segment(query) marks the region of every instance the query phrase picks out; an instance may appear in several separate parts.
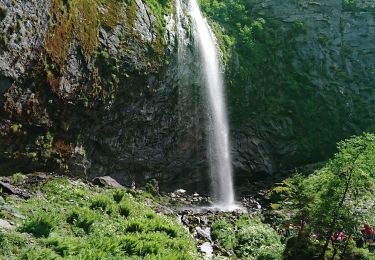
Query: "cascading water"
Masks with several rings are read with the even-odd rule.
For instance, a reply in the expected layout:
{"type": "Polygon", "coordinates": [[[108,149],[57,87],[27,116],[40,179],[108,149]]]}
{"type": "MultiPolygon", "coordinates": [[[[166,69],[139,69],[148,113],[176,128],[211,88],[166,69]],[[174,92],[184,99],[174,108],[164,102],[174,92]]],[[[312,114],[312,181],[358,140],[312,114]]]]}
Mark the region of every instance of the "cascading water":
{"type": "Polygon", "coordinates": [[[202,13],[196,0],[190,0],[189,12],[192,19],[192,23],[194,32],[194,36],[197,41],[203,71],[204,85],[206,86],[209,111],[209,123],[208,127],[209,133],[209,149],[210,169],[212,184],[213,195],[216,200],[216,207],[222,210],[232,210],[236,208],[233,188],[231,159],[229,137],[229,131],[224,93],[223,79],[220,70],[220,65],[216,43],[216,39],[202,13]]]}

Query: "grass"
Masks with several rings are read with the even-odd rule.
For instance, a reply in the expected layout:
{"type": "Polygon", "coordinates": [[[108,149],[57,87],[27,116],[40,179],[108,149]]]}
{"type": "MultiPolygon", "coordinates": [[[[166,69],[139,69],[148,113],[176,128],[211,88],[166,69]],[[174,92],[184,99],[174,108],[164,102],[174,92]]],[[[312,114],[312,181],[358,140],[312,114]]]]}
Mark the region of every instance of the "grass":
{"type": "Polygon", "coordinates": [[[144,205],[145,194],[133,195],[124,190],[106,189],[89,186],[80,181],[76,181],[65,179],[53,179],[34,189],[36,195],[27,201],[11,197],[6,197],[6,204],[10,207],[16,209],[25,219],[11,215],[6,215],[9,220],[15,223],[19,227],[14,231],[0,231],[0,259],[57,259],[61,258],[78,259],[198,259],[195,244],[186,230],[175,222],[174,217],[169,217],[157,214],[149,207],[144,205]]]}

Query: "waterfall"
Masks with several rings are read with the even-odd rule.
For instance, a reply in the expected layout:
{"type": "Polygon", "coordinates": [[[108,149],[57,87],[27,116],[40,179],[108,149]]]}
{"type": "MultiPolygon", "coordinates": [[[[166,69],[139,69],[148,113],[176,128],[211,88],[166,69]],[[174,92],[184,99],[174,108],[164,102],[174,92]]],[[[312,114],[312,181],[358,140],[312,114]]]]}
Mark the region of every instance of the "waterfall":
{"type": "Polygon", "coordinates": [[[178,42],[178,63],[179,65],[183,63],[184,56],[185,50],[185,30],[183,29],[182,22],[183,13],[181,0],[176,0],[175,7],[176,5],[176,30],[178,42]]]}
{"type": "Polygon", "coordinates": [[[196,0],[190,0],[189,10],[192,21],[194,36],[196,40],[202,66],[203,82],[206,88],[209,113],[208,128],[209,135],[208,154],[210,162],[210,172],[212,183],[212,190],[216,205],[215,206],[223,210],[230,210],[236,208],[235,204],[233,187],[230,146],[229,139],[229,129],[226,108],[224,93],[224,87],[223,78],[220,71],[220,65],[218,52],[217,48],[216,39],[207,22],[203,16],[196,0]]]}

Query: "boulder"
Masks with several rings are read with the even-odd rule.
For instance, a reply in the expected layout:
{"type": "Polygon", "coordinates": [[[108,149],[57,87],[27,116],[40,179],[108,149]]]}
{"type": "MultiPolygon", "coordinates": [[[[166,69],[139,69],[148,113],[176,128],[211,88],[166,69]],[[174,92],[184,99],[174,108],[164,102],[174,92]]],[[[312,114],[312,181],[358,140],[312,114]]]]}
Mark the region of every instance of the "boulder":
{"type": "Polygon", "coordinates": [[[196,227],[196,231],[198,235],[198,236],[207,241],[212,242],[211,235],[211,229],[208,227],[204,229],[203,230],[200,226],[196,227]]]}
{"type": "Polygon", "coordinates": [[[201,252],[205,255],[205,259],[209,259],[212,258],[213,254],[213,248],[211,244],[212,243],[206,242],[204,243],[198,247],[201,252]]]}
{"type": "Polygon", "coordinates": [[[123,186],[116,181],[116,180],[109,176],[104,176],[102,177],[97,177],[92,180],[92,182],[95,186],[96,185],[103,187],[119,188],[123,188],[123,186]]]}
{"type": "Polygon", "coordinates": [[[19,188],[12,185],[11,184],[0,181],[0,188],[2,191],[4,193],[12,195],[16,195],[26,199],[30,198],[30,196],[29,192],[24,189],[19,188]]]}

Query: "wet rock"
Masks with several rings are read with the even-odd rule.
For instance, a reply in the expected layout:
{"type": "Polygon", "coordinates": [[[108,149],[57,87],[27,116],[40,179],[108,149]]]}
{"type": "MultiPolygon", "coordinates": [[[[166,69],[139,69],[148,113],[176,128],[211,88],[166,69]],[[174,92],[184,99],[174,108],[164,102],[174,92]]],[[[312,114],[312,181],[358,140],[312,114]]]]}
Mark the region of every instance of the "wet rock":
{"type": "Polygon", "coordinates": [[[209,259],[213,257],[213,248],[211,244],[212,243],[206,242],[202,244],[203,245],[198,246],[199,250],[203,253],[206,259],[209,259]]]}
{"type": "Polygon", "coordinates": [[[204,229],[203,229],[199,226],[195,228],[198,236],[199,237],[205,240],[206,241],[212,242],[211,235],[211,229],[208,227],[204,229]]]}
{"type": "Polygon", "coordinates": [[[207,216],[201,216],[200,221],[201,219],[202,224],[207,225],[208,225],[209,221],[207,216]]]}
{"type": "Polygon", "coordinates": [[[188,225],[190,223],[188,215],[183,215],[181,218],[182,223],[186,225],[188,225]]]}
{"type": "Polygon", "coordinates": [[[193,217],[191,222],[195,224],[200,224],[201,222],[200,217],[198,216],[193,216],[193,217]]]}
{"type": "Polygon", "coordinates": [[[26,175],[27,179],[27,183],[33,183],[40,182],[48,180],[52,176],[48,173],[44,172],[33,172],[35,173],[28,174],[26,175]]]}
{"type": "Polygon", "coordinates": [[[0,188],[1,188],[3,193],[9,194],[12,195],[16,195],[26,199],[30,198],[30,195],[28,191],[24,189],[19,188],[10,184],[0,181],[0,188]]]}
{"type": "Polygon", "coordinates": [[[186,190],[182,189],[177,189],[174,193],[178,195],[184,195],[186,192],[186,190]]]}
{"type": "Polygon", "coordinates": [[[103,187],[119,188],[123,188],[123,186],[121,185],[115,180],[111,177],[109,176],[106,176],[102,177],[97,177],[92,180],[92,182],[95,186],[96,185],[103,187]]]}

